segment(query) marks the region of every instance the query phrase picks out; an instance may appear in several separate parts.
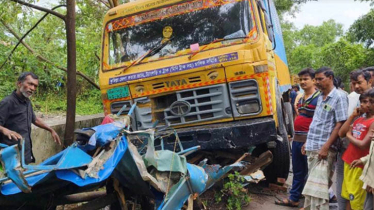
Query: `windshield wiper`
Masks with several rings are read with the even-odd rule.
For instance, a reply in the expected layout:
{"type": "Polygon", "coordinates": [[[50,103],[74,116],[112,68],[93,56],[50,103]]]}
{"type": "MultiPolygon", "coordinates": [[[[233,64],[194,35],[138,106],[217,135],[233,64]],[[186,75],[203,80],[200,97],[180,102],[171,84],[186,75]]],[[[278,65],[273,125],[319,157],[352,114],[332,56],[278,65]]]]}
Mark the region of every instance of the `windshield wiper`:
{"type": "Polygon", "coordinates": [[[211,42],[207,44],[203,47],[202,48],[201,50],[195,52],[187,58],[192,59],[192,57],[199,53],[200,52],[201,52],[205,49],[212,44],[216,43],[217,42],[225,41],[229,40],[240,39],[248,38],[248,36],[241,36],[243,37],[238,37],[224,38],[216,39],[211,42]]]}
{"type": "Polygon", "coordinates": [[[162,42],[158,45],[149,50],[144,54],[134,61],[129,65],[125,67],[121,73],[118,74],[120,74],[122,73],[131,67],[138,64],[147,57],[149,56],[153,56],[154,55],[164,48],[172,39],[168,39],[168,40],[162,43],[162,42]]]}

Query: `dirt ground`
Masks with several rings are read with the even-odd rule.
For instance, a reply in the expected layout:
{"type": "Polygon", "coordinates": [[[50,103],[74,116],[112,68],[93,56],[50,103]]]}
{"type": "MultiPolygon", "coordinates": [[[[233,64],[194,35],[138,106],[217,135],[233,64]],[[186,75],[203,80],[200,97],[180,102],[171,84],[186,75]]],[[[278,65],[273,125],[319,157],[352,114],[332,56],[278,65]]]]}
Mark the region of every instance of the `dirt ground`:
{"type": "MultiPolygon", "coordinates": [[[[270,188],[261,186],[262,185],[258,184],[256,185],[252,185],[248,187],[249,192],[251,199],[251,201],[249,205],[245,207],[243,207],[243,210],[288,210],[293,209],[295,210],[303,207],[303,198],[301,201],[298,208],[287,207],[276,205],[274,203],[277,197],[278,198],[287,198],[288,194],[285,192],[277,190],[271,190],[270,188]]],[[[285,186],[287,187],[287,191],[288,193],[292,184],[292,178],[293,174],[291,173],[290,173],[286,183],[285,186]]],[[[337,210],[338,208],[336,203],[330,203],[330,210],[337,210]]],[[[333,185],[333,190],[335,187],[335,185],[333,185]]],[[[333,177],[335,183],[335,177],[333,177]]]]}

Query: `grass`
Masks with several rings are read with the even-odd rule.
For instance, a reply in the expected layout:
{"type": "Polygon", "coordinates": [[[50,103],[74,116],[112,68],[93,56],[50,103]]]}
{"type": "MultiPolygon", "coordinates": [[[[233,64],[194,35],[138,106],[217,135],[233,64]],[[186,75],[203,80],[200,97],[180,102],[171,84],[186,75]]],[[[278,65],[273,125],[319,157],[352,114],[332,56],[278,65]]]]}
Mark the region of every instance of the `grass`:
{"type": "MultiPolygon", "coordinates": [[[[66,94],[58,92],[48,92],[50,93],[42,94],[38,93],[31,99],[34,107],[34,112],[40,112],[46,115],[61,114],[65,114],[67,106],[66,94]]],[[[88,93],[82,94],[77,94],[76,109],[76,115],[88,115],[95,114],[103,112],[102,103],[99,91],[88,93]]]]}

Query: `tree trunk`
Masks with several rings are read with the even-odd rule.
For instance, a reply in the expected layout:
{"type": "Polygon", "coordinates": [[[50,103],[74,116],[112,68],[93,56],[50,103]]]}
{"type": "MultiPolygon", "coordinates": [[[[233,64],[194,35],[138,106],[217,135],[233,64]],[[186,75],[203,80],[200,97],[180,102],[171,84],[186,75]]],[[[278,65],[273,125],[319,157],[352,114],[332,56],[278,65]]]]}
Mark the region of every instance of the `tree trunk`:
{"type": "Polygon", "coordinates": [[[76,47],[75,24],[75,0],[67,0],[67,11],[65,25],[66,23],[67,45],[67,106],[66,125],[65,130],[64,145],[68,146],[72,144],[74,140],[75,117],[76,109],[76,47]]]}

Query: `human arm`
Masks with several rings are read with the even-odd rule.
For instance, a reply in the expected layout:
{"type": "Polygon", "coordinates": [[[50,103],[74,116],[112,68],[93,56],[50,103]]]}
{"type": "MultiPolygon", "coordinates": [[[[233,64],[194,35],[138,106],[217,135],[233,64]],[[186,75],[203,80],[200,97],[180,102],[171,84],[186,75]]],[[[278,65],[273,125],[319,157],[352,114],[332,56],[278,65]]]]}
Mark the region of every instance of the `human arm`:
{"type": "Polygon", "coordinates": [[[371,142],[372,134],[373,136],[374,122],[372,125],[371,123],[369,130],[367,134],[364,138],[363,140],[359,140],[354,137],[353,138],[352,131],[351,133],[352,127],[347,133],[347,137],[350,142],[351,143],[355,146],[361,149],[364,149],[369,147],[371,142]]]}
{"type": "Polygon", "coordinates": [[[318,158],[321,159],[326,159],[328,155],[328,152],[330,148],[334,143],[339,136],[338,134],[341,127],[347,119],[348,118],[347,114],[348,108],[348,99],[346,95],[338,91],[338,95],[339,97],[335,104],[334,105],[333,110],[334,112],[334,116],[336,123],[327,141],[326,142],[322,147],[319,152],[318,158]]]}
{"type": "Polygon", "coordinates": [[[55,131],[55,130],[50,127],[43,121],[38,117],[36,117],[34,122],[34,126],[35,124],[36,126],[46,130],[50,132],[54,141],[60,145],[61,145],[61,143],[60,139],[58,135],[55,131]]]}
{"type": "Polygon", "coordinates": [[[297,94],[297,96],[296,97],[293,105],[295,109],[296,115],[297,117],[299,115],[298,106],[299,103],[301,98],[302,98],[303,94],[297,94]]]}
{"type": "Polygon", "coordinates": [[[337,122],[328,140],[327,141],[322,147],[319,152],[318,158],[321,159],[326,159],[328,155],[328,152],[330,148],[339,136],[338,135],[339,130],[343,124],[343,122],[337,122]]]}
{"type": "Polygon", "coordinates": [[[341,137],[341,138],[345,137],[350,128],[351,125],[358,116],[360,116],[360,112],[359,108],[356,108],[353,112],[349,117],[342,126],[339,131],[339,137],[341,137]]]}

